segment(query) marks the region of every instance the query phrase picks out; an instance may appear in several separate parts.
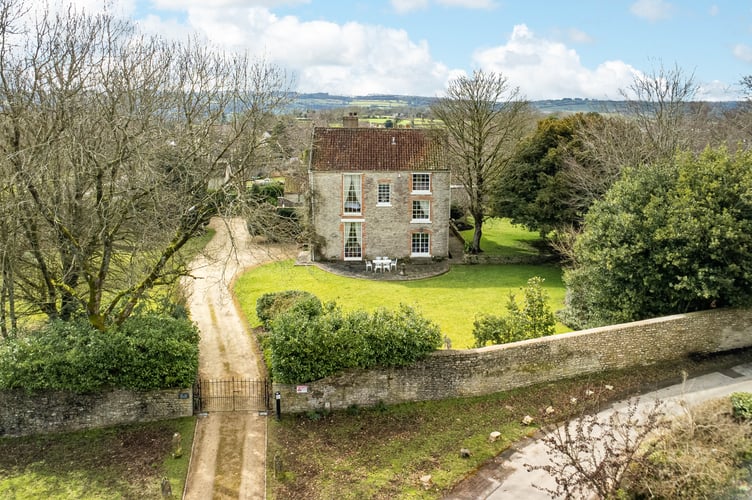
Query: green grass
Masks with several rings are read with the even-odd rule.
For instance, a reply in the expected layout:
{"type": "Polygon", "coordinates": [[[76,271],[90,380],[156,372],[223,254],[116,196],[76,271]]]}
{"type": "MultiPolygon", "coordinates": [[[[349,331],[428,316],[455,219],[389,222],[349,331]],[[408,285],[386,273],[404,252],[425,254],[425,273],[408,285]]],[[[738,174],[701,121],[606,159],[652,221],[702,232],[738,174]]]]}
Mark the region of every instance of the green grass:
{"type": "MultiPolygon", "coordinates": [[[[491,255],[504,255],[506,256],[518,254],[525,255],[536,255],[538,251],[533,244],[540,241],[540,237],[537,233],[529,231],[522,226],[513,224],[507,219],[502,219],[494,218],[485,221],[482,228],[481,249],[484,253],[491,255]]],[[[465,241],[472,241],[474,229],[460,231],[465,241]]]]}
{"type": "Polygon", "coordinates": [[[167,477],[170,481],[174,497],[180,498],[185,484],[195,423],[195,418],[189,417],[180,419],[67,433],[0,439],[0,498],[11,498],[20,500],[41,498],[58,500],[118,498],[128,499],[161,498],[160,487],[162,477],[167,477]],[[172,458],[171,440],[175,431],[182,434],[183,457],[172,458]]]}
{"type": "MultiPolygon", "coordinates": [[[[553,311],[562,307],[565,292],[560,268],[552,265],[501,265],[455,266],[446,274],[429,279],[410,281],[376,281],[343,277],[331,274],[314,267],[297,267],[289,260],[256,267],[237,279],[234,291],[245,314],[252,326],[260,325],[255,313],[256,301],[263,293],[296,289],[311,292],[324,302],[335,301],[346,310],[364,309],[370,311],[382,306],[393,310],[401,303],[415,307],[426,317],[434,321],[451,340],[454,348],[470,348],[474,342],[472,332],[475,315],[483,313],[504,315],[507,295],[512,291],[521,301],[522,291],[530,277],[540,276],[545,279],[544,287],[553,311]]],[[[557,325],[557,332],[569,331],[564,325],[557,325]]]]}
{"type": "Polygon", "coordinates": [[[682,370],[693,376],[752,360],[752,351],[719,355],[702,361],[682,360],[626,370],[596,374],[480,397],[415,403],[368,409],[352,408],[346,411],[320,414],[314,419],[307,415],[284,415],[280,422],[269,420],[269,498],[346,499],[376,498],[393,499],[441,499],[460,481],[524,436],[536,431],[539,426],[553,424],[595,409],[604,404],[681,380],[682,370]],[[420,477],[431,474],[433,486],[428,490],[421,488],[420,477]],[[525,426],[520,422],[526,414],[535,418],[534,426],[525,426]],[[502,437],[492,444],[488,439],[491,431],[499,431],[502,437]],[[460,458],[459,451],[462,447],[472,451],[469,459],[460,458]],[[547,416],[545,408],[550,405],[557,411],[547,416]],[[571,404],[570,397],[578,397],[576,404],[571,404]],[[272,468],[277,456],[277,474],[272,468]]]}

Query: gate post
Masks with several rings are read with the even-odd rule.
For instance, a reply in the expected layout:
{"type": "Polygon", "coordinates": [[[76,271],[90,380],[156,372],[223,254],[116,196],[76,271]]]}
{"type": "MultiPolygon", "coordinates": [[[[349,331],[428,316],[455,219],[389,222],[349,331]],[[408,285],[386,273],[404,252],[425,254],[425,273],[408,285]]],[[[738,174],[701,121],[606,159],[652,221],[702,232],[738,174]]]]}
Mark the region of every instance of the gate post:
{"type": "Polygon", "coordinates": [[[198,376],[195,380],[193,388],[193,400],[194,412],[202,412],[201,384],[201,380],[198,376]]]}

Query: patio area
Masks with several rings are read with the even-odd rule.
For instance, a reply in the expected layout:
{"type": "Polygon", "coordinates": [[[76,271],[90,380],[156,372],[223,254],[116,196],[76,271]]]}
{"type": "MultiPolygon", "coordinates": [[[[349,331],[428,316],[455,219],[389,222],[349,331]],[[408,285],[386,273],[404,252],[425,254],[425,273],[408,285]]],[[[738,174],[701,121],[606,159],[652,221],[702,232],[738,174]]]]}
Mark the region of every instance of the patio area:
{"type": "Polygon", "coordinates": [[[372,258],[361,261],[312,261],[309,250],[301,251],[296,260],[296,265],[314,265],[325,271],[338,275],[348,277],[381,281],[403,281],[424,279],[440,275],[449,271],[451,264],[463,264],[463,243],[453,234],[449,241],[450,253],[449,258],[438,260],[427,258],[398,259],[396,266],[388,266],[389,270],[377,270],[372,258]],[[366,266],[366,262],[371,262],[370,266],[366,266]]]}
{"type": "Polygon", "coordinates": [[[446,273],[450,267],[451,259],[446,259],[435,261],[431,259],[413,259],[407,260],[399,259],[395,267],[389,266],[390,270],[375,270],[375,267],[366,268],[366,261],[333,261],[311,262],[309,258],[307,263],[301,254],[295,264],[301,265],[314,265],[325,271],[338,275],[348,277],[381,281],[400,281],[415,280],[433,277],[446,273]]]}

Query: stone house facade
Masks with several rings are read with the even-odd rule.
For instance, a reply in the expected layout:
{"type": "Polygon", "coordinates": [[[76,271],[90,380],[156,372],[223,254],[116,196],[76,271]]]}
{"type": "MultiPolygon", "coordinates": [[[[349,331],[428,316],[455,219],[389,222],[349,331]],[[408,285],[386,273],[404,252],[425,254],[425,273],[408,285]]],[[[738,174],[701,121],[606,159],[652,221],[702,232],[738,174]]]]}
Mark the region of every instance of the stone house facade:
{"type": "Polygon", "coordinates": [[[369,128],[357,126],[357,118],[345,118],[345,128],[318,127],[314,128],[309,167],[311,218],[316,236],[313,252],[314,260],[364,261],[379,256],[403,259],[445,258],[449,255],[450,173],[446,152],[434,131],[413,129],[369,128]]]}

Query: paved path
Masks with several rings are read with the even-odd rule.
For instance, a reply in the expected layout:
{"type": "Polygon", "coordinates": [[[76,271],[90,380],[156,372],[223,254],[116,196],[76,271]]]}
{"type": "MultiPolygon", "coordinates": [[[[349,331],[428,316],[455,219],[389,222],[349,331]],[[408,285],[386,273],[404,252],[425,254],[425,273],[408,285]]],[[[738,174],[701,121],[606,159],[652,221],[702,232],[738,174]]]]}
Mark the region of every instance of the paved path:
{"type": "MultiPolygon", "coordinates": [[[[231,378],[259,379],[259,356],[245,324],[237,310],[231,291],[232,282],[236,275],[249,267],[286,256],[284,249],[254,245],[242,219],[221,220],[215,218],[210,225],[216,232],[203,253],[192,265],[194,279],[187,281],[186,288],[190,290],[188,306],[192,320],[197,324],[201,333],[199,367],[201,377],[214,379],[231,378]]],[[[211,413],[198,419],[184,498],[192,500],[223,499],[265,499],[266,420],[255,412],[229,412],[225,413],[211,413]]]]}
{"type": "MultiPolygon", "coordinates": [[[[545,445],[538,439],[527,439],[510,452],[506,452],[495,459],[494,466],[485,468],[477,475],[471,478],[445,498],[455,500],[474,500],[478,499],[501,500],[517,499],[534,500],[548,500],[552,497],[536,487],[555,489],[554,479],[542,470],[527,471],[525,464],[538,465],[546,465],[550,463],[545,445]]],[[[735,366],[734,368],[689,379],[683,384],[678,384],[640,396],[639,401],[641,407],[648,408],[658,399],[664,402],[664,411],[668,414],[679,414],[684,411],[682,403],[691,406],[707,400],[723,397],[734,392],[752,392],[752,363],[735,366]]],[[[607,419],[611,412],[626,408],[630,400],[616,404],[599,414],[599,419],[607,419]]]]}

